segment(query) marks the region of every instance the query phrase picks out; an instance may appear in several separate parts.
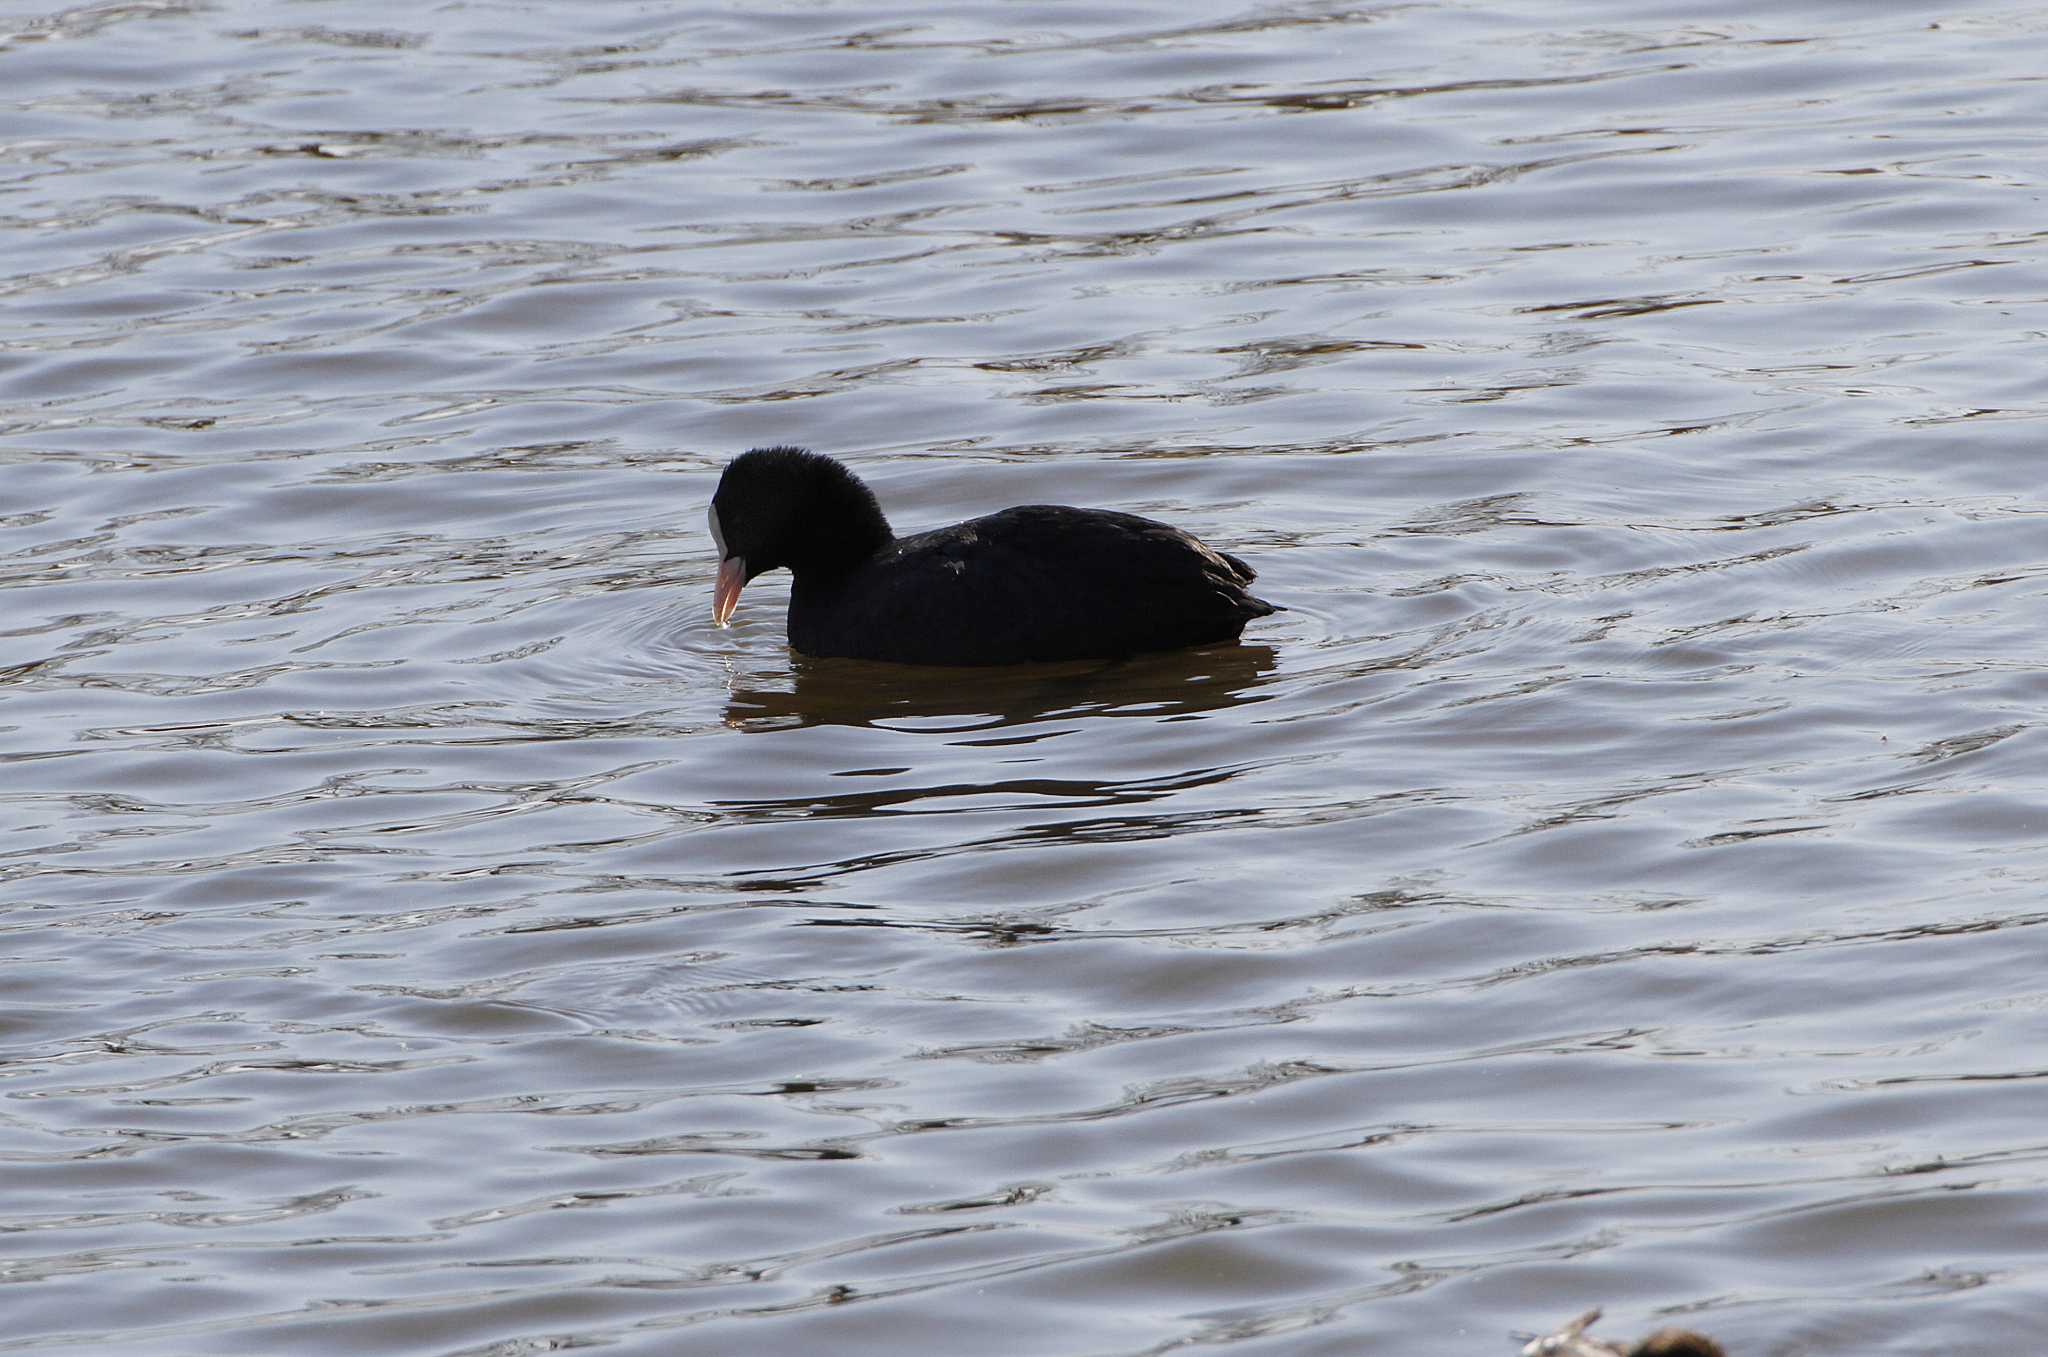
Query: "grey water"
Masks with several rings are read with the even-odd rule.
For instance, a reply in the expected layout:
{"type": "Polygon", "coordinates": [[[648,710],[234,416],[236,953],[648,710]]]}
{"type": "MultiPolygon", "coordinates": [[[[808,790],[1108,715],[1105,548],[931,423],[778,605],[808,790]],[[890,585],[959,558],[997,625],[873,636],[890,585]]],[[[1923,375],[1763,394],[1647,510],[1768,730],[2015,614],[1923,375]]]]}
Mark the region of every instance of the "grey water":
{"type": "Polygon", "coordinates": [[[1618,1336],[1681,1322],[1743,1356],[2032,1352],[2048,1309],[2048,475],[2048,4],[1471,0],[926,4],[7,0],[0,18],[0,1354],[626,1354],[1494,1354],[1595,1304],[1618,1336]],[[1254,564],[1279,613],[1232,645],[1109,663],[973,672],[803,659],[785,645],[786,576],[759,580],[717,630],[703,507],[728,456],[770,442],[846,457],[906,531],[1037,500],[1166,517],[1254,564]]]}

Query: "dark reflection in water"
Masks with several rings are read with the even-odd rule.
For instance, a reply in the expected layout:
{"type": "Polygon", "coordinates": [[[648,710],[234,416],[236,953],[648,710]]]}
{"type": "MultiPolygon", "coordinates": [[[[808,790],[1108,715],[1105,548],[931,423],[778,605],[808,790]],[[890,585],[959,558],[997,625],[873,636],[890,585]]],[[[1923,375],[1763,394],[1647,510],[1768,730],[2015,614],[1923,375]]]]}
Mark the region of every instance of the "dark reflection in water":
{"type": "MultiPolygon", "coordinates": [[[[1077,662],[992,668],[939,668],[793,655],[788,686],[734,686],[726,710],[726,724],[746,731],[824,725],[902,727],[916,725],[962,731],[996,730],[1058,718],[1136,716],[1162,720],[1185,719],[1267,699],[1258,682],[1278,669],[1278,654],[1270,645],[1244,643],[1148,655],[1110,662],[1077,662]]],[[[1001,739],[977,742],[1000,746],[1001,739]]]]}

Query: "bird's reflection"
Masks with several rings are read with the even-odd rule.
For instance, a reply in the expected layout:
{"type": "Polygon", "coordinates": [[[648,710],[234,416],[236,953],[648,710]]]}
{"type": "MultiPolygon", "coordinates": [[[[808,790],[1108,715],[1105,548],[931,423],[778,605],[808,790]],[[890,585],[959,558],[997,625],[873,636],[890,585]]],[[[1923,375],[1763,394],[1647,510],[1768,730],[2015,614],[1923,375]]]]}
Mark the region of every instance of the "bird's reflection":
{"type": "Polygon", "coordinates": [[[941,722],[962,729],[993,729],[1067,715],[1182,717],[1262,700],[1260,680],[1277,669],[1276,651],[1265,644],[1231,644],[1140,656],[1122,660],[974,668],[930,667],[792,655],[788,670],[737,678],[730,693],[724,720],[739,729],[778,729],[814,725],[887,726],[902,722],[941,722]]]}

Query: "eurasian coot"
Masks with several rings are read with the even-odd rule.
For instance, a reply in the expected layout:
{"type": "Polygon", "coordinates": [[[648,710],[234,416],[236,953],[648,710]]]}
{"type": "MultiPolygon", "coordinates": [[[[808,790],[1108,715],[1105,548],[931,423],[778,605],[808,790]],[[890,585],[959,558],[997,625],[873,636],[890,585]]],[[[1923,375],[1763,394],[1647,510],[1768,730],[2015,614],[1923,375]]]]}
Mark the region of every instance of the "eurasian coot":
{"type": "Polygon", "coordinates": [[[1122,656],[1237,638],[1248,621],[1277,609],[1245,591],[1253,569],[1169,525],[1126,513],[1044,505],[1023,506],[909,537],[896,538],[872,491],[842,463],[794,446],[751,449],[727,464],[709,509],[710,530],[720,556],[714,595],[714,621],[725,626],[747,581],[785,566],[795,575],[787,621],[790,644],[806,654],[946,665],[985,665],[1122,656]]]}

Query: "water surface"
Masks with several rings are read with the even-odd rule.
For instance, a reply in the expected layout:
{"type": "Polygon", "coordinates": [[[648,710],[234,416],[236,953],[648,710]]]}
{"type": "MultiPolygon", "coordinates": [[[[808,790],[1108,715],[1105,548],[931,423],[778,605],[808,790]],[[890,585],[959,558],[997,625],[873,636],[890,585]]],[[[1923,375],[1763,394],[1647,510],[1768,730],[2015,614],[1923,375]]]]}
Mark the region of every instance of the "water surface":
{"type": "Polygon", "coordinates": [[[1596,1303],[1619,1335],[1683,1321],[1748,1354],[2029,1351],[2042,1313],[2048,795],[2042,97],[2048,6],[1632,3],[782,5],[162,3],[0,6],[0,1281],[0,1352],[512,1355],[588,1345],[616,1353],[1491,1354],[1596,1303]],[[963,674],[792,656],[771,577],[716,631],[702,505],[733,451],[790,441],[848,457],[906,530],[1048,499],[1161,515],[1254,562],[1280,613],[1228,646],[1128,661],[963,674]]]}

